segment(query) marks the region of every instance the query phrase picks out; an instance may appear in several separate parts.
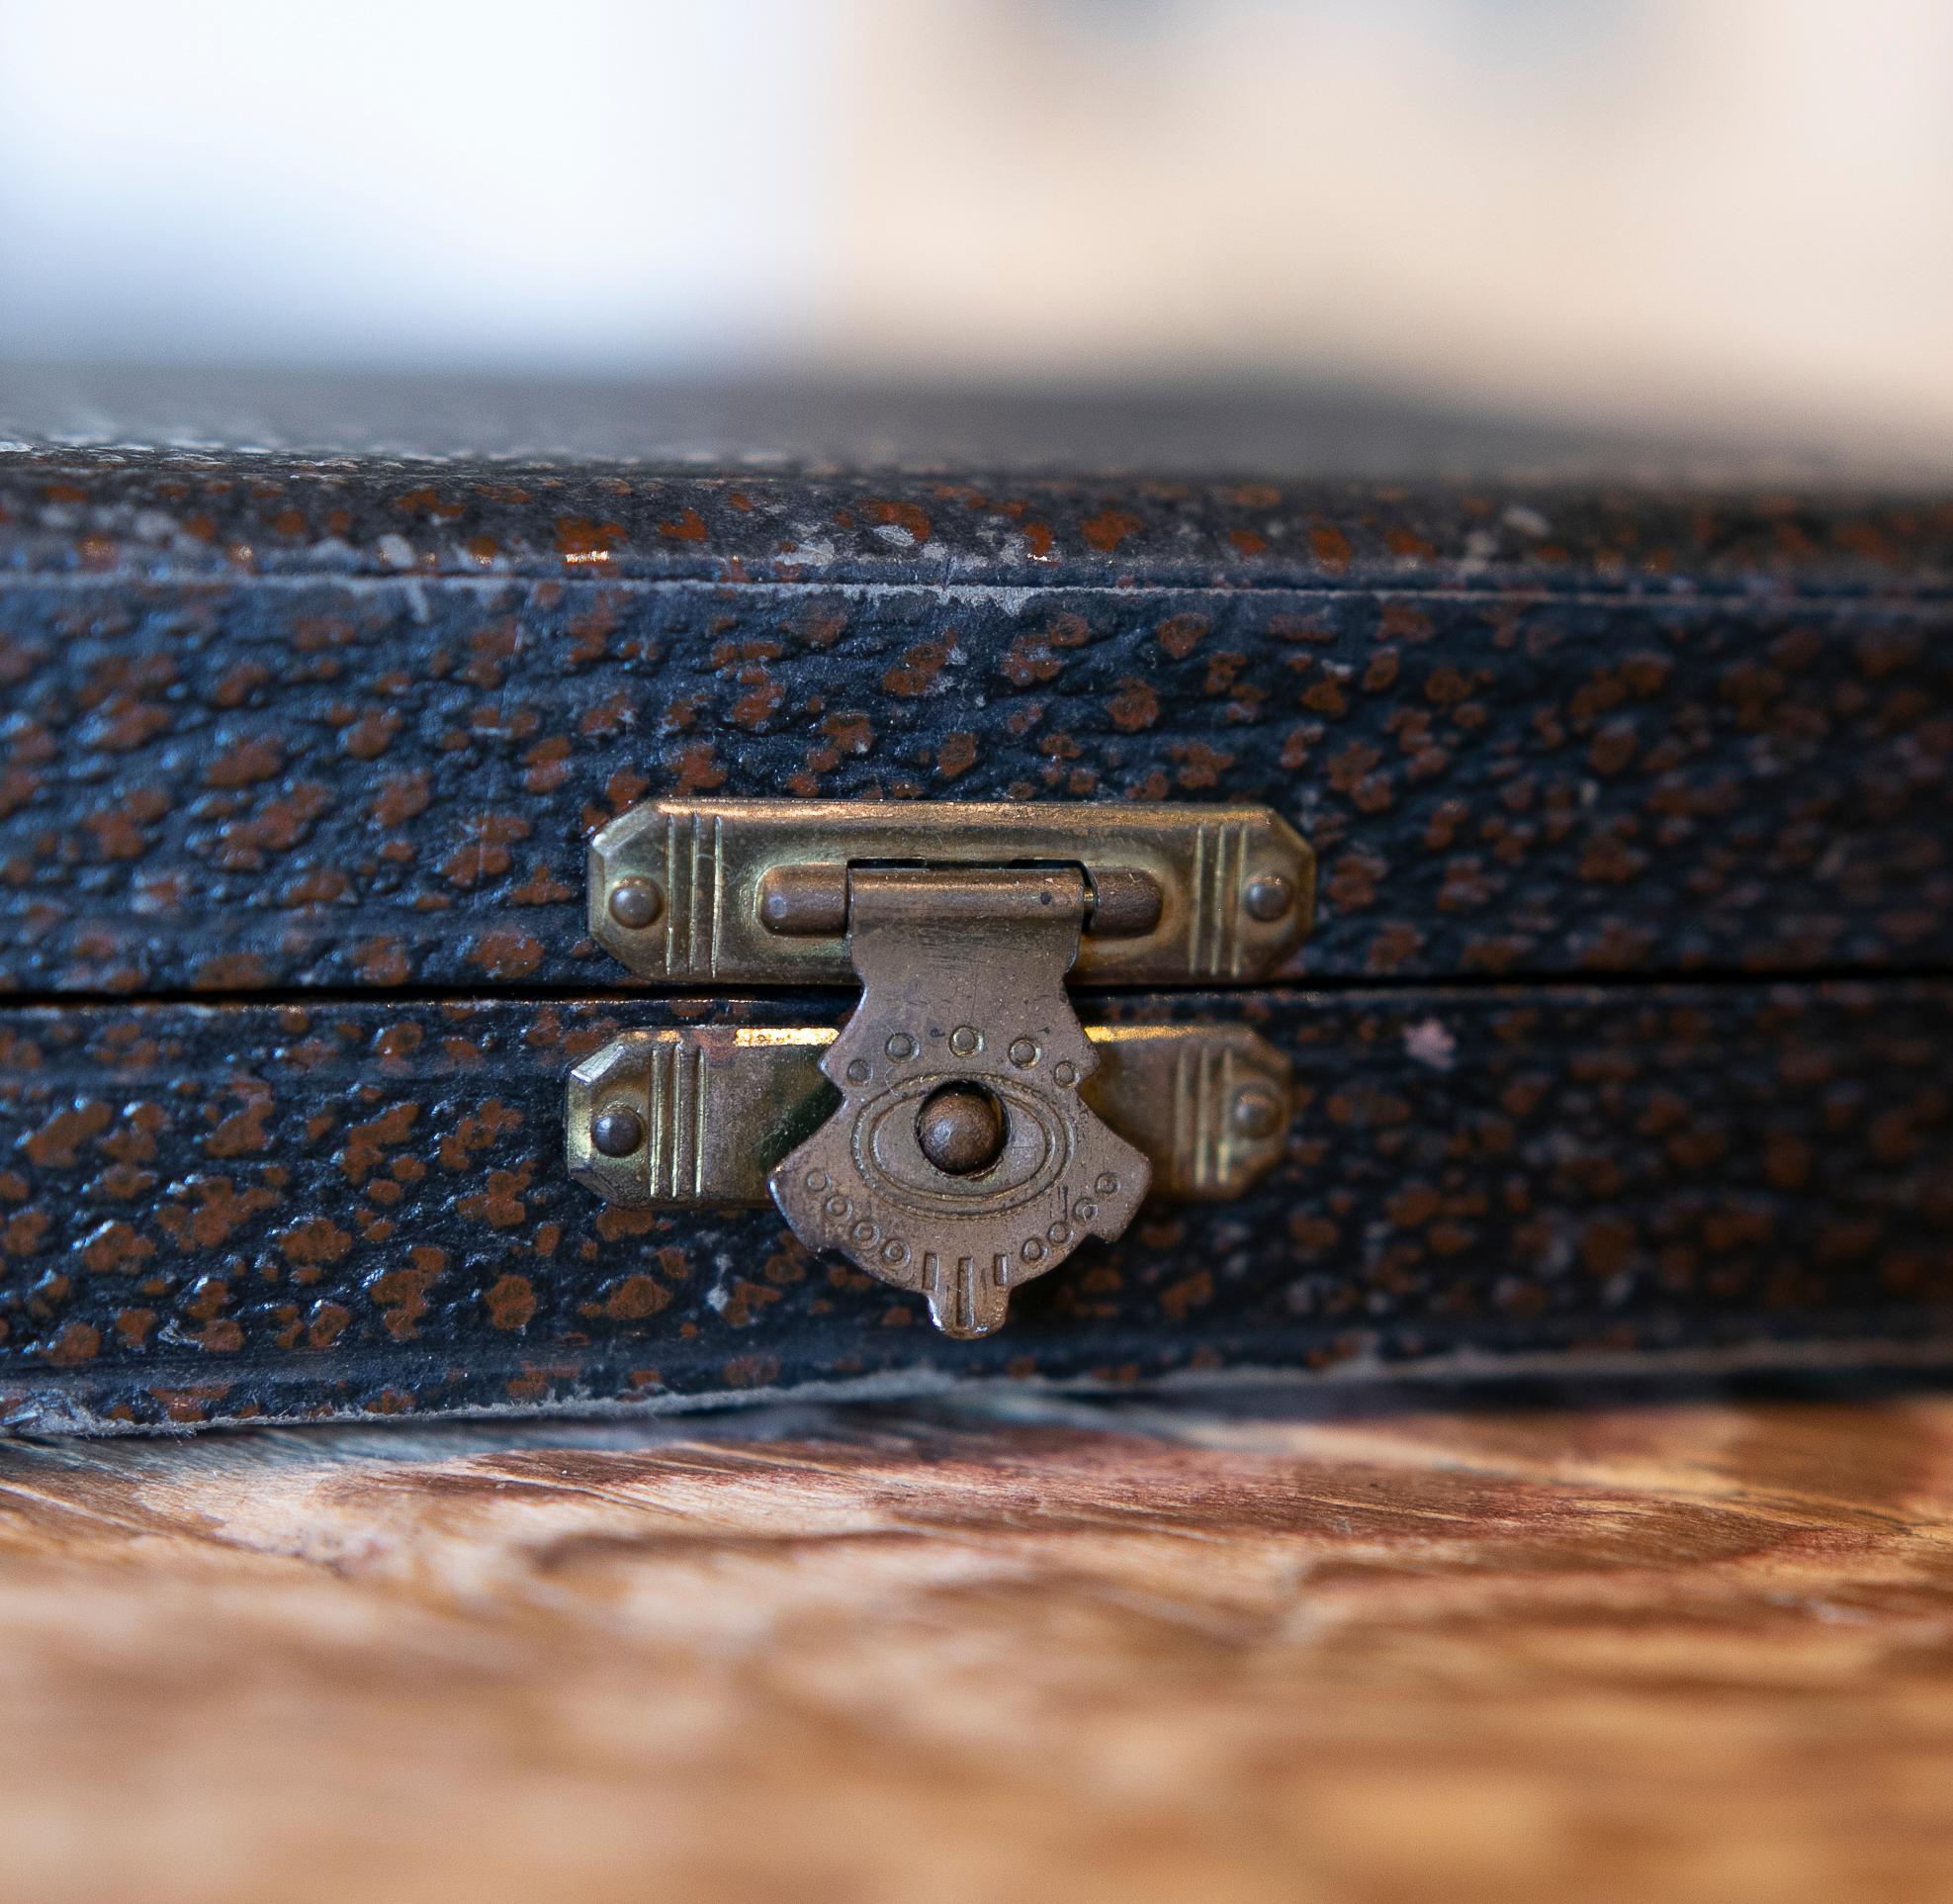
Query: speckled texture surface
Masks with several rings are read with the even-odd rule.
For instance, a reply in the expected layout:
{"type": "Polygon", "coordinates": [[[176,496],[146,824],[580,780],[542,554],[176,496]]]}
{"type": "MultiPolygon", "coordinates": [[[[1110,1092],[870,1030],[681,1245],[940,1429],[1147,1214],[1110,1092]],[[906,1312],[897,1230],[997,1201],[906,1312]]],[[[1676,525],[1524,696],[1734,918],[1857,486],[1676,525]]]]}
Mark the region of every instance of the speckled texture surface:
{"type": "Polygon", "coordinates": [[[0,1324],[16,1422],[648,1401],[965,1374],[1111,1381],[1223,1368],[1616,1353],[1914,1350],[1940,1332],[1948,1272],[1948,997],[1953,958],[1953,505],[1934,490],[1865,494],[1556,484],[902,474],[863,469],[39,446],[0,456],[0,1324]],[[840,1014],[846,1001],[682,1004],[646,995],[584,936],[583,862],[590,833],[636,800],[689,790],[727,795],[1266,801],[1319,853],[1318,926],[1278,990],[1116,1009],[1253,1016],[1297,1057],[1309,1094],[1287,1168],[1235,1206],[1161,1212],[1033,1292],[996,1343],[944,1345],[902,1301],[803,1255],[768,1212],[679,1217],[607,1211],[567,1179],[560,1157],[563,1074],[608,1035],[675,1011],[840,1014]]]}
{"type": "MultiPolygon", "coordinates": [[[[1942,1330],[1953,1292],[1953,1096],[1945,1072],[1953,984],[1660,987],[1636,996],[1579,988],[1121,1001],[1112,1014],[1244,1012],[1295,1061],[1299,1109],[1287,1160],[1241,1200],[1146,1210],[1118,1244],[1087,1246],[1063,1271],[1019,1293],[1003,1334],[963,1345],[933,1335],[920,1303],[803,1252],[771,1209],[687,1213],[612,1209],[567,1178],[561,1162],[563,1074],[623,1025],[727,1014],[725,1005],[476,1002],[38,1008],[9,1014],[0,1035],[0,1392],[16,1427],[540,1404],[644,1404],[833,1383],[926,1386],[953,1376],[1114,1383],[1242,1367],[1332,1368],[1465,1357],[1479,1368],[1552,1350],[1579,1355],[1923,1345],[1942,1330]]],[[[775,1023],[808,1017],[804,1000],[741,1011],[775,1023]]]]}
{"type": "Polygon", "coordinates": [[[1319,922],[1295,974],[1357,976],[1946,967],[1953,959],[1953,865],[1946,820],[1953,747],[1953,507],[1932,505],[1170,484],[965,483],[361,466],[49,451],[0,460],[0,986],[24,993],[609,985],[621,977],[581,932],[583,850],[595,826],[647,794],[1249,799],[1273,804],[1313,840],[1322,861],[1319,922]]]}

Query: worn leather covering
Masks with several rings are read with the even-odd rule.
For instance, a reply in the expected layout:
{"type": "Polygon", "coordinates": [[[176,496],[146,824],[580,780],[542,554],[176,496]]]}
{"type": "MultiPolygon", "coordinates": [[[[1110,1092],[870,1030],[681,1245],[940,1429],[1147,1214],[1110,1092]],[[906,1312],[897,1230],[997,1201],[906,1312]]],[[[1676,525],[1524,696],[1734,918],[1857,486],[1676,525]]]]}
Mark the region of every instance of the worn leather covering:
{"type": "Polygon", "coordinates": [[[480,433],[493,394],[451,389],[431,409],[312,391],[285,419],[202,436],[153,391],[121,427],[45,380],[0,394],[0,1365],[21,1421],[683,1398],[816,1381],[932,1381],[956,1372],[1119,1380],[1168,1371],[1397,1358],[1920,1346],[1937,1335],[1952,1240],[1945,986],[1953,961],[1953,482],[1806,471],[1745,477],[1681,451],[1580,453],[1521,430],[1489,437],[1246,405],[1147,456],[1136,426],[1063,456],[1063,427],[986,438],[982,411],[937,411],[941,450],[860,428],[837,456],[805,416],[735,443],[701,410],[584,393],[563,400],[575,427],[480,433]],[[1263,1020],[1308,1074],[1288,1165],[1241,1204],[1145,1216],[1125,1243],[1081,1255],[994,1345],[935,1343],[903,1300],[802,1258],[771,1215],[624,1217],[566,1180],[559,1157],[561,1076],[594,1038],[666,1012],[584,935],[582,863],[589,833],[639,798],[691,791],[747,795],[1267,801],[1312,839],[1322,865],[1318,925],[1274,991],[1201,1004],[1263,1020]]]}

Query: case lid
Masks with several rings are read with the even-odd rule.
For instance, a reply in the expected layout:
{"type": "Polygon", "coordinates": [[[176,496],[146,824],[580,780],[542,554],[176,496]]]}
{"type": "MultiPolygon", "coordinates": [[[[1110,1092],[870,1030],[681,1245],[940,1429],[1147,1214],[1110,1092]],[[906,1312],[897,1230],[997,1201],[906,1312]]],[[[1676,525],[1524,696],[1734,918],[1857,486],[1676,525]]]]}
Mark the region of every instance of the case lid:
{"type": "Polygon", "coordinates": [[[1947,781],[1953,739],[1953,484],[1937,473],[1739,465],[1680,445],[1585,444],[1530,428],[1247,391],[1124,404],[1089,397],[1012,404],[853,396],[135,380],[104,374],[0,381],[0,988],[31,995],[641,986],[585,931],[587,842],[615,815],[656,794],[1040,801],[1192,799],[1271,805],[1312,844],[1320,870],[1315,930],[1285,970],[1308,978],[1938,969],[1953,952],[1947,781]]]}

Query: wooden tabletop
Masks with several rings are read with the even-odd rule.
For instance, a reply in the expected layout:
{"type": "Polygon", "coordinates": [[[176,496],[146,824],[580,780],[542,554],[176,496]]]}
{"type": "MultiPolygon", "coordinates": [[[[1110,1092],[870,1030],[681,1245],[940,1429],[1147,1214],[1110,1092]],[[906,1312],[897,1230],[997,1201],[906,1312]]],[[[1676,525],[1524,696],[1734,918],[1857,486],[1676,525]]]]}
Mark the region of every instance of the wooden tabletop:
{"type": "Polygon", "coordinates": [[[798,1899],[1342,1900],[1926,1900],[1953,1887],[1953,1400],[1622,1400],[1586,1407],[1354,1390],[1330,1398],[1100,1405],[1046,1402],[718,1414],[660,1423],[400,1426],[0,1446],[0,1893],[27,1898],[182,1900],[798,1899]]]}

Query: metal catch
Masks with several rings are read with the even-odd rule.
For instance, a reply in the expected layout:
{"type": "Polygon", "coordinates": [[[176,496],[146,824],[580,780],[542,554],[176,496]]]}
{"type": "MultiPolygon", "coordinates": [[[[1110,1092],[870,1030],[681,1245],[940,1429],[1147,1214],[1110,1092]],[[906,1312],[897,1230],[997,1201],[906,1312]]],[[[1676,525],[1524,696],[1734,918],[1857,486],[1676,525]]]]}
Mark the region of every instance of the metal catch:
{"type": "Polygon", "coordinates": [[[1082,1027],[1064,988],[1070,971],[1182,983],[1258,974],[1305,931],[1313,870],[1308,849],[1275,816],[1256,808],[842,806],[731,801],[653,803],[607,826],[592,845],[591,926],[635,969],[666,978],[759,980],[832,976],[837,955],[864,990],[843,1030],[709,1028],[622,1037],[576,1068],[570,1087],[568,1149],[573,1173],[615,1202],[688,1204],[752,1201],[762,1185],[802,1241],[923,1298],[946,1334],[980,1337],[1004,1323],[1012,1290],[1058,1267],[1087,1236],[1117,1237],[1148,1194],[1231,1195],[1282,1152],[1289,1111],[1287,1061],[1243,1026],[1082,1027]]]}

